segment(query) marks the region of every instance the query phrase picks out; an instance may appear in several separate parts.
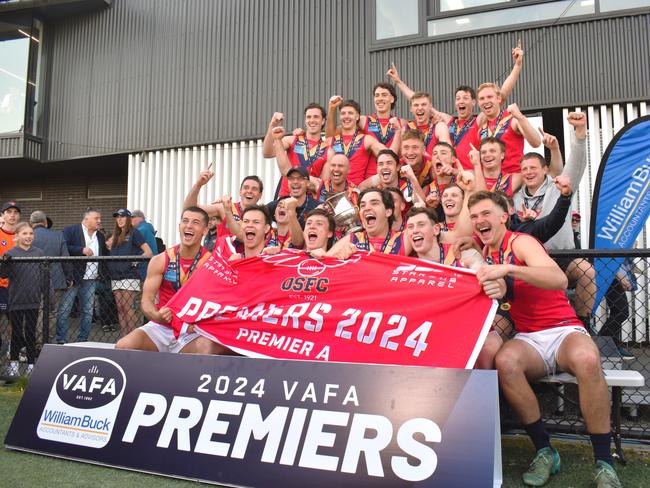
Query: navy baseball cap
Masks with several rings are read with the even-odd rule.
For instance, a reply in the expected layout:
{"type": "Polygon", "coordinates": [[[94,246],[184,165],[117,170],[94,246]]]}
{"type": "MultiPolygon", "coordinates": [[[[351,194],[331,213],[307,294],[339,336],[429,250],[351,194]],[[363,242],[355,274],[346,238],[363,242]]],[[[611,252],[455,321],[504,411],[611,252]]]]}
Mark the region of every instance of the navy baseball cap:
{"type": "Polygon", "coordinates": [[[132,216],[131,212],[128,209],[122,208],[113,213],[113,217],[119,217],[117,216],[124,217],[132,217],[132,216]]]}
{"type": "Polygon", "coordinates": [[[297,166],[299,167],[294,167],[289,170],[286,175],[288,179],[293,173],[297,173],[301,175],[304,179],[309,179],[309,175],[307,170],[303,167],[301,166],[297,166]]]}
{"type": "Polygon", "coordinates": [[[18,210],[18,212],[21,212],[21,209],[19,205],[16,201],[8,201],[4,203],[2,207],[2,212],[3,212],[11,208],[14,208],[18,210]]]}

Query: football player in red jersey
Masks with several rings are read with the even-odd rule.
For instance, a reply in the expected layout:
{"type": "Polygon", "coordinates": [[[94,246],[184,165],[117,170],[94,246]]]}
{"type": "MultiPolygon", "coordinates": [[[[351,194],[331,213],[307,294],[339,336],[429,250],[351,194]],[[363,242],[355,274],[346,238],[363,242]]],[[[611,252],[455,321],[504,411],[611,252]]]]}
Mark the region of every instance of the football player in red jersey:
{"type": "MultiPolygon", "coordinates": [[[[396,132],[399,132],[400,127],[407,123],[404,119],[397,119],[397,124],[390,123],[393,116],[391,111],[395,108],[396,100],[396,94],[395,89],[392,84],[379,82],[373,88],[373,97],[375,108],[375,113],[370,115],[361,115],[359,121],[359,125],[365,134],[370,135],[377,139],[380,143],[396,152],[399,152],[399,143],[395,139],[396,132]]],[[[335,106],[330,105],[330,116],[327,121],[326,128],[326,135],[332,137],[337,134],[335,106]]]]}
{"type": "Polygon", "coordinates": [[[538,452],[523,477],[525,485],[541,486],[560,469],[559,454],[551,446],[549,436],[542,422],[539,405],[529,382],[559,371],[565,371],[575,376],[578,384],[580,407],[593,446],[596,463],[594,473],[598,486],[621,486],[614,469],[610,450],[611,434],[609,396],[601,365],[600,354],[596,345],[568,302],[564,292],[568,282],[567,277],[548,255],[542,245],[531,236],[511,232],[507,230],[508,210],[504,196],[482,190],[472,195],[468,203],[472,225],[483,243],[486,263],[477,272],[479,283],[502,278],[510,283],[506,296],[517,335],[499,349],[495,359],[501,389],[512,408],[518,416],[538,452]]]}
{"type": "MultiPolygon", "coordinates": [[[[340,128],[337,134],[332,138],[328,152],[328,161],[337,153],[346,155],[350,162],[350,172],[348,179],[356,185],[360,184],[363,180],[376,173],[376,164],[372,160],[371,155],[377,156],[380,150],[387,148],[375,138],[365,134],[359,124],[360,118],[360,106],[355,100],[344,100],[339,96],[332,96],[328,105],[330,113],[338,108],[340,115],[340,128]]],[[[399,146],[401,142],[401,131],[396,130],[393,143],[399,146]]],[[[323,179],[329,179],[329,167],[326,165],[323,171],[323,179]]],[[[396,128],[400,126],[397,118],[391,118],[390,123],[396,128]]]]}
{"type": "Polygon", "coordinates": [[[208,214],[200,208],[195,206],[187,208],[182,212],[179,226],[180,244],[154,256],[149,263],[142,293],[141,309],[150,322],[134,330],[118,341],[115,347],[119,349],[131,349],[153,351],[213,354],[222,354],[230,352],[226,348],[201,337],[195,332],[188,330],[183,332],[176,338],[171,324],[172,312],[165,305],[169,300],[186,282],[195,270],[200,268],[209,257],[209,251],[200,245],[207,232],[208,226],[208,214]]]}
{"type": "MultiPolygon", "coordinates": [[[[298,129],[291,135],[282,134],[280,138],[283,149],[286,153],[288,161],[292,167],[304,167],[310,176],[320,176],[324,165],[327,160],[327,150],[330,144],[330,138],[322,138],[321,132],[325,124],[326,116],[324,108],[316,103],[309,103],[304,110],[304,129],[298,129]]],[[[282,126],[284,119],[284,114],[277,112],[272,117],[263,144],[263,157],[268,158],[276,157],[276,150],[274,146],[274,140],[278,139],[277,129],[282,126]]],[[[282,178],[277,196],[285,196],[289,194],[288,182],[282,178]]]]}
{"type": "MultiPolygon", "coordinates": [[[[442,112],[437,113],[448,126],[451,143],[454,147],[464,169],[473,170],[468,154],[471,149],[471,145],[478,148],[479,140],[479,126],[485,122],[484,114],[479,113],[476,117],[473,113],[476,102],[476,95],[474,89],[466,85],[462,85],[457,87],[454,93],[454,103],[456,110],[456,117],[442,112]]],[[[518,45],[512,49],[513,67],[511,72],[502,85],[501,92],[503,100],[507,99],[518,80],[522,67],[524,51],[519,40],[518,45]]],[[[415,94],[401,79],[396,68],[393,64],[386,74],[396,85],[409,100],[415,94]]]]}

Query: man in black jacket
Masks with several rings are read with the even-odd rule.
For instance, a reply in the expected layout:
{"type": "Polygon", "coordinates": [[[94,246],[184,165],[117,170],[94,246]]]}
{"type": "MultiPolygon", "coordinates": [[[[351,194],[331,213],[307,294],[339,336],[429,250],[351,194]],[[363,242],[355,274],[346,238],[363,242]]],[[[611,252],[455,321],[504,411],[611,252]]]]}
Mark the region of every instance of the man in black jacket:
{"type": "MultiPolygon", "coordinates": [[[[57,315],[56,342],[63,345],[67,340],[70,314],[75,300],[79,294],[80,321],[77,341],[82,342],[87,341],[91,328],[95,293],[100,271],[100,266],[98,262],[85,262],[75,263],[72,268],[73,278],[72,286],[64,292],[57,315]]],[[[82,223],[66,227],[63,232],[69,254],[73,256],[96,256],[107,255],[108,251],[105,244],[105,236],[98,231],[101,224],[101,214],[97,209],[89,208],[84,212],[82,223]]]]}

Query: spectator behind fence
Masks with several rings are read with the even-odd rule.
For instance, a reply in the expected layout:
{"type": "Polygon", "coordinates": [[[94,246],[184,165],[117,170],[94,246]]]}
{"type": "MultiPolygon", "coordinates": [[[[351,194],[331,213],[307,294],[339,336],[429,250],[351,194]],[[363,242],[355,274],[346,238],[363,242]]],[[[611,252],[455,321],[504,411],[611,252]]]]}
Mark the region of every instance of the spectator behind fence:
{"type": "MultiPolygon", "coordinates": [[[[20,208],[17,202],[13,201],[8,201],[3,204],[2,211],[0,215],[2,220],[0,224],[0,257],[15,245],[15,227],[20,218],[20,208]]],[[[7,314],[8,300],[8,280],[0,278],[0,321],[2,316],[7,314]]],[[[0,326],[0,357],[5,358],[6,351],[2,347],[3,341],[2,336],[6,333],[0,326]]]]}
{"type": "MultiPolygon", "coordinates": [[[[158,247],[156,241],[156,231],[151,223],[146,221],[145,214],[140,210],[133,210],[131,213],[131,222],[134,228],[138,230],[142,235],[152,252],[152,256],[158,254],[158,247]]],[[[141,280],[146,279],[148,261],[139,264],[138,268],[139,270],[141,280]]]]}
{"type": "MultiPolygon", "coordinates": [[[[20,217],[20,207],[16,201],[8,201],[3,204],[2,209],[2,216],[3,222],[0,228],[0,257],[15,246],[15,229],[20,217]]],[[[0,279],[0,314],[6,312],[8,303],[8,279],[0,279]]]]}
{"type": "Polygon", "coordinates": [[[207,250],[211,252],[213,251],[218,237],[218,233],[217,229],[220,223],[220,218],[216,215],[211,215],[209,219],[208,228],[208,232],[204,238],[203,245],[207,250]]]}
{"type": "MultiPolygon", "coordinates": [[[[60,257],[69,256],[69,252],[62,232],[51,230],[48,226],[48,220],[46,214],[42,211],[37,210],[30,215],[30,222],[34,231],[34,237],[33,246],[43,250],[44,256],[55,257],[60,257]]],[[[50,310],[56,312],[61,297],[63,292],[73,284],[72,265],[68,262],[52,262],[49,267],[51,288],[53,295],[50,310]]]]}
{"type": "MultiPolygon", "coordinates": [[[[140,275],[137,268],[138,264],[126,261],[109,262],[109,273],[111,280],[111,287],[115,297],[122,336],[129,334],[138,324],[138,314],[134,308],[136,297],[140,289],[140,275]]],[[[113,215],[116,221],[112,235],[107,243],[110,248],[110,256],[133,256],[137,255],[152,256],[152,251],[142,234],[133,227],[131,211],[123,208],[116,211],[113,215]]]]}
{"type": "MultiPolygon", "coordinates": [[[[73,279],[73,285],[64,292],[57,314],[56,342],[60,344],[67,342],[70,316],[75,300],[79,294],[80,321],[77,341],[82,342],[87,341],[91,330],[95,292],[99,276],[100,263],[91,261],[84,261],[72,265],[73,279]]],[[[90,207],[84,212],[82,223],[69,226],[64,229],[63,233],[70,256],[100,256],[108,254],[105,242],[105,237],[98,230],[101,223],[101,213],[96,209],[90,207]]]]}
{"type": "Polygon", "coordinates": [[[28,364],[27,374],[31,373],[36,357],[36,326],[41,297],[40,276],[40,267],[38,262],[11,262],[11,258],[22,257],[41,257],[45,255],[42,250],[32,245],[34,240],[34,233],[30,224],[26,222],[20,222],[16,227],[16,246],[5,253],[4,259],[10,261],[4,263],[0,270],[0,277],[9,278],[9,315],[12,326],[10,352],[10,361],[7,376],[18,376],[19,358],[20,350],[25,346],[28,364]]]}

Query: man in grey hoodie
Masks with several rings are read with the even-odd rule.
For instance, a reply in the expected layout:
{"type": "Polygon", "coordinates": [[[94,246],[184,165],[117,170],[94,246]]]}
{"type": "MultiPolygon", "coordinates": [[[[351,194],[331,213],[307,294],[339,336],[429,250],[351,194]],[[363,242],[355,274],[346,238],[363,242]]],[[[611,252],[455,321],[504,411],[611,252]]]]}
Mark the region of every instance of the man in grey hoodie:
{"type": "MultiPolygon", "coordinates": [[[[523,186],[514,196],[515,208],[519,209],[523,206],[538,213],[538,217],[550,214],[561,192],[553,183],[553,179],[548,173],[548,165],[541,155],[534,153],[526,153],[521,161],[521,171],[523,179],[523,186]]],[[[567,276],[571,285],[576,287],[576,299],[575,306],[578,316],[588,329],[591,311],[596,293],[594,268],[586,259],[577,259],[561,259],[557,262],[567,276]]],[[[586,168],[586,114],[572,111],[568,116],[568,122],[574,129],[570,135],[570,153],[561,175],[569,177],[572,188],[577,188],[586,168]]],[[[547,250],[575,249],[570,215],[567,215],[564,224],[556,235],[543,243],[547,250]]]]}

